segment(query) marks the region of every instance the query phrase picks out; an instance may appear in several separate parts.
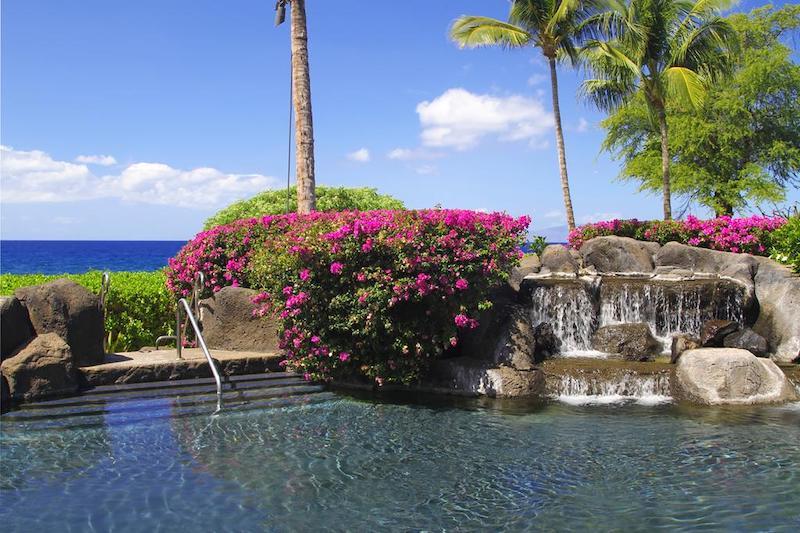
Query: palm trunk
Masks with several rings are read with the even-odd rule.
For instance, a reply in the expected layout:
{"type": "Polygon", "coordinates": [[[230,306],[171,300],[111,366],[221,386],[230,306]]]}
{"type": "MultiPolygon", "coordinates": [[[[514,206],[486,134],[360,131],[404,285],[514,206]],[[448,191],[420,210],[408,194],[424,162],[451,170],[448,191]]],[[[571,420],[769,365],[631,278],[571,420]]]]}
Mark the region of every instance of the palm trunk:
{"type": "Polygon", "coordinates": [[[551,78],[551,83],[552,101],[555,124],[557,148],[559,161],[561,184],[563,199],[565,207],[568,228],[571,232],[575,227],[575,222],[569,185],[562,125],[561,120],[558,90],[556,63],[554,58],[548,58],[551,78]]]}
{"type": "Polygon", "coordinates": [[[657,109],[658,113],[658,120],[660,131],[661,152],[662,166],[663,194],[663,210],[664,220],[671,220],[672,216],[671,205],[670,166],[668,140],[668,130],[665,109],[661,106],[657,109]]]}
{"type": "Polygon", "coordinates": [[[291,0],[291,41],[293,92],[293,102],[295,113],[296,175],[298,203],[298,213],[308,213],[316,209],[315,194],[314,145],[308,50],[308,38],[306,22],[305,0],[291,0]]]}

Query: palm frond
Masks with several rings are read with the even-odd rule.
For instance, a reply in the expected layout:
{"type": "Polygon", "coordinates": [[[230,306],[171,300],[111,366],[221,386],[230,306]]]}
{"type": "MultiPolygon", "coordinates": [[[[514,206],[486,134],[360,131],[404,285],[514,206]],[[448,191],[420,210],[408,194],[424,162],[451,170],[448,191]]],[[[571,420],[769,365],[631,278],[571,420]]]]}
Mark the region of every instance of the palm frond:
{"type": "Polygon", "coordinates": [[[695,108],[699,108],[702,104],[705,98],[707,91],[706,79],[699,73],[685,67],[674,66],[667,68],[664,72],[664,84],[669,94],[678,99],[678,101],[686,103],[695,108]]]}
{"type": "Polygon", "coordinates": [[[607,112],[613,111],[627,102],[636,92],[636,87],[632,80],[610,79],[595,78],[586,80],[582,83],[580,91],[583,97],[591,101],[599,108],[607,112]]]}
{"type": "Polygon", "coordinates": [[[516,48],[530,44],[532,37],[530,33],[521,27],[489,17],[473,16],[462,16],[455,21],[450,30],[450,38],[461,47],[500,46],[508,48],[516,48]]]}

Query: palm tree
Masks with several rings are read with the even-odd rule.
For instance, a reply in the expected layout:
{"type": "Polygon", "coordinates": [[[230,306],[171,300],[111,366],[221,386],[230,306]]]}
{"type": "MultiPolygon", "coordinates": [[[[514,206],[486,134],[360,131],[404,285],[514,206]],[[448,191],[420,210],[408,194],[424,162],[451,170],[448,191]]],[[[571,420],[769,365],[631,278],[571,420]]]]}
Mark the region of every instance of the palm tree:
{"type": "Polygon", "coordinates": [[[450,37],[462,47],[497,46],[508,48],[538,47],[549,64],[551,84],[552,100],[562,191],[569,230],[574,229],[575,223],[569,185],[559,101],[556,62],[564,57],[575,63],[578,56],[575,41],[577,25],[586,6],[579,0],[513,0],[507,22],[487,17],[475,16],[463,16],[456,20],[451,28],[450,37]]]}
{"type": "Polygon", "coordinates": [[[650,119],[660,135],[663,194],[663,212],[665,221],[671,219],[670,162],[666,108],[669,101],[694,107],[701,103],[714,77],[726,72],[737,47],[736,33],[719,12],[730,4],[729,0],[605,0],[605,10],[585,20],[583,30],[604,38],[587,40],[581,52],[596,77],[584,81],[582,90],[599,108],[610,112],[628,103],[638,93],[647,103],[650,119]]]}
{"type": "Polygon", "coordinates": [[[298,213],[308,213],[316,209],[315,188],[314,137],[313,132],[308,44],[308,36],[306,20],[305,0],[291,0],[291,38],[293,102],[295,115],[296,174],[298,205],[298,213]]]}

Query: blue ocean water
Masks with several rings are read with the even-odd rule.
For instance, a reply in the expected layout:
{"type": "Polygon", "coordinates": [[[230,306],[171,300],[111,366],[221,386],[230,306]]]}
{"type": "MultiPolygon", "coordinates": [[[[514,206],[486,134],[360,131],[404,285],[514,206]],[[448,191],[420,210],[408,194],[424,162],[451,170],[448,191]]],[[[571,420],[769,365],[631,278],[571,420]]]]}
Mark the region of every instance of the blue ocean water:
{"type": "Polygon", "coordinates": [[[170,257],[174,256],[185,243],[184,241],[30,241],[2,240],[0,244],[0,272],[18,274],[40,273],[45,274],[82,273],[91,270],[128,271],[152,271],[164,267],[170,257]]]}

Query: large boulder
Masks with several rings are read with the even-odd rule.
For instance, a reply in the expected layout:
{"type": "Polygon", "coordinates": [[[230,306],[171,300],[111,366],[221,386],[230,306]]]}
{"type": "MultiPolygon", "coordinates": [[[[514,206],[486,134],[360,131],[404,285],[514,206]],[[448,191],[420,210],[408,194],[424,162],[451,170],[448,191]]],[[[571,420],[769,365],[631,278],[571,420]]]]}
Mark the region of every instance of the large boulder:
{"type": "Polygon", "coordinates": [[[27,311],[17,298],[4,296],[0,298],[0,358],[4,360],[12,355],[29,341],[34,335],[34,331],[27,311]]]}
{"type": "Polygon", "coordinates": [[[544,392],[545,381],[543,372],[538,369],[522,370],[506,366],[496,367],[490,367],[470,357],[458,357],[434,362],[431,370],[422,383],[422,389],[426,390],[469,395],[482,395],[491,397],[508,398],[538,396],[544,392]]]}
{"type": "Polygon", "coordinates": [[[755,279],[755,291],[761,309],[753,329],[768,341],[773,359],[778,362],[789,362],[800,356],[800,278],[789,269],[767,258],[758,258],[758,269],[755,279]]]}
{"type": "Polygon", "coordinates": [[[202,325],[203,337],[209,347],[213,349],[266,352],[278,350],[278,338],[277,333],[279,326],[276,320],[266,317],[260,317],[252,315],[257,306],[251,301],[258,292],[245,288],[228,286],[223,288],[211,297],[200,302],[200,316],[202,325]]]}
{"type": "Polygon", "coordinates": [[[547,272],[568,273],[574,274],[578,272],[579,268],[578,263],[568,249],[561,245],[549,245],[544,250],[542,254],[541,261],[542,270],[547,272]]]}
{"type": "Polygon", "coordinates": [[[723,341],[723,347],[736,348],[747,350],[755,355],[759,357],[764,357],[768,356],[768,344],[765,338],[747,327],[736,332],[730,334],[725,337],[723,341]]]}
{"type": "Polygon", "coordinates": [[[494,352],[493,362],[498,365],[508,366],[514,368],[524,370],[532,369],[534,365],[534,349],[536,341],[533,328],[530,321],[530,312],[521,305],[515,305],[511,308],[494,352]]]}
{"type": "Polygon", "coordinates": [[[100,305],[99,297],[75,282],[67,279],[59,279],[45,284],[17,289],[15,295],[26,308],[36,334],[54,333],[66,341],[70,348],[76,365],[85,366],[102,363],[104,358],[103,340],[104,336],[103,314],[100,305]]]}
{"type": "Polygon", "coordinates": [[[73,362],[73,355],[67,343],[55,333],[46,333],[36,337],[24,348],[15,355],[3,361],[0,370],[8,385],[10,396],[19,400],[23,400],[75,393],[78,389],[77,370],[73,362]]]}
{"type": "Polygon", "coordinates": [[[658,243],[639,241],[628,237],[604,236],[591,239],[583,244],[580,250],[585,265],[594,267],[599,272],[641,272],[648,273],[654,271],[654,262],[653,258],[660,248],[658,243]]]}
{"type": "Polygon", "coordinates": [[[748,351],[734,348],[703,348],[685,352],[677,363],[675,384],[679,397],[695,403],[710,405],[730,405],[774,403],[797,399],[797,393],[782,371],[769,359],[758,358],[748,351]]]}
{"type": "Polygon", "coordinates": [[[733,321],[718,319],[713,319],[707,321],[702,324],[700,334],[700,342],[703,347],[722,347],[725,338],[729,335],[739,330],[739,324],[733,321]]]}
{"type": "Polygon", "coordinates": [[[537,254],[526,254],[521,260],[519,266],[512,268],[512,269],[509,279],[509,285],[516,291],[520,291],[520,286],[522,281],[527,275],[537,273],[541,270],[542,264],[537,254]]]}
{"type": "Polygon", "coordinates": [[[661,349],[660,343],[653,336],[647,323],[629,323],[600,327],[592,337],[592,344],[595,349],[605,353],[621,355],[623,359],[631,361],[652,361],[661,349]]]}

